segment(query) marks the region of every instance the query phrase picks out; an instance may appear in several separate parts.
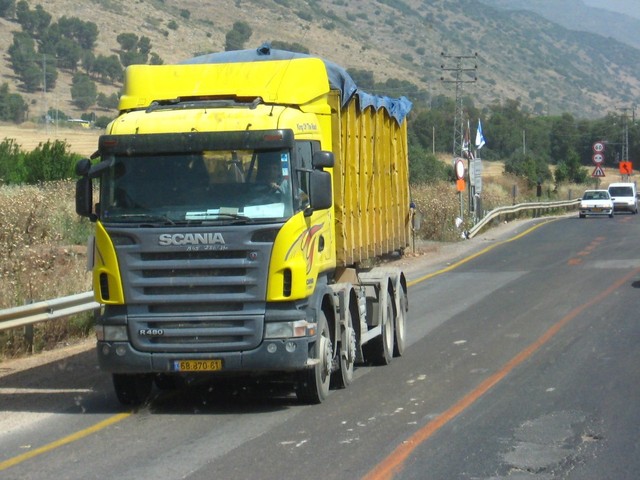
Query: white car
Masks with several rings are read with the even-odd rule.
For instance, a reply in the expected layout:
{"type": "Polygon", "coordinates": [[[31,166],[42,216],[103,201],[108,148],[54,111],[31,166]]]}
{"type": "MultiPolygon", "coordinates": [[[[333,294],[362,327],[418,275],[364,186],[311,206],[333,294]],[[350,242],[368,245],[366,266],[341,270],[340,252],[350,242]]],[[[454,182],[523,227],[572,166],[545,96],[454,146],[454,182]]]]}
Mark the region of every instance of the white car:
{"type": "Polygon", "coordinates": [[[636,183],[626,182],[611,183],[608,188],[608,191],[612,199],[614,206],[614,211],[626,211],[637,215],[638,209],[638,204],[636,192],[636,183]]]}
{"type": "Polygon", "coordinates": [[[588,215],[607,215],[611,218],[613,218],[613,202],[607,190],[586,190],[582,196],[579,211],[579,217],[584,218],[588,215]]]}

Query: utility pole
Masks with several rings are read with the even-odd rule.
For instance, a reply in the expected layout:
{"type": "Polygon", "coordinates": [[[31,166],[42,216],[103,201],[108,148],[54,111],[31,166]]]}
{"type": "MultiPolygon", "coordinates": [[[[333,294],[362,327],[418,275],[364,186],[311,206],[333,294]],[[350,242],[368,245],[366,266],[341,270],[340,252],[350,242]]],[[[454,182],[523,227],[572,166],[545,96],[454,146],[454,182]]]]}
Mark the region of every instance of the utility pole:
{"type": "Polygon", "coordinates": [[[441,77],[442,83],[455,83],[456,103],[455,101],[456,109],[454,119],[453,157],[462,156],[462,147],[464,132],[464,115],[462,102],[463,100],[463,83],[473,83],[477,81],[477,77],[476,73],[478,68],[477,61],[478,54],[470,55],[448,55],[442,52],[443,63],[446,59],[455,65],[453,66],[442,64],[440,69],[444,72],[449,72],[449,78],[445,78],[444,73],[441,77]],[[473,66],[470,65],[473,59],[473,66]]]}
{"type": "MultiPolygon", "coordinates": [[[[452,153],[454,158],[463,156],[464,128],[463,94],[463,84],[468,83],[473,83],[477,81],[477,71],[478,67],[477,62],[478,54],[468,55],[448,55],[441,51],[441,56],[443,60],[441,67],[443,74],[440,79],[444,83],[455,83],[455,89],[456,99],[455,104],[453,148],[452,153]]],[[[473,190],[470,179],[470,158],[468,158],[467,166],[468,202],[470,212],[473,208],[473,190]]],[[[463,211],[462,191],[460,195],[461,212],[463,211]]],[[[469,151],[471,151],[471,138],[469,138],[469,151]]]]}
{"type": "Polygon", "coordinates": [[[46,95],[47,94],[46,73],[46,54],[43,54],[42,64],[43,68],[43,101],[44,115],[45,129],[48,133],[49,129],[47,118],[48,114],[47,98],[46,95]]]}
{"type": "MultiPolygon", "coordinates": [[[[621,161],[625,162],[630,161],[629,156],[629,138],[628,115],[627,111],[631,110],[632,114],[633,121],[635,122],[635,105],[631,107],[622,107],[623,115],[623,135],[622,150],[621,161]]],[[[624,178],[625,176],[621,179],[624,181],[628,180],[628,178],[624,178]]]]}

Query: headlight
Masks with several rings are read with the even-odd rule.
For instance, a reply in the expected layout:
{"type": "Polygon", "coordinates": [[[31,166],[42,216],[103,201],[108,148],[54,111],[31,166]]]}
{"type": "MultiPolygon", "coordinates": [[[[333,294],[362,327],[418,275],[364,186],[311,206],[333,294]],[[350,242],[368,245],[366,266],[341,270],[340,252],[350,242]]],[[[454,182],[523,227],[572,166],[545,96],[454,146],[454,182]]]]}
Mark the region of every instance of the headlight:
{"type": "Polygon", "coordinates": [[[127,341],[128,339],[127,329],[125,325],[119,326],[101,325],[97,325],[95,329],[96,335],[98,341],[127,341]]]}
{"type": "Polygon", "coordinates": [[[283,338],[302,337],[314,334],[315,328],[315,324],[310,324],[305,320],[297,320],[299,321],[285,322],[271,322],[265,324],[265,338],[283,338]]]}

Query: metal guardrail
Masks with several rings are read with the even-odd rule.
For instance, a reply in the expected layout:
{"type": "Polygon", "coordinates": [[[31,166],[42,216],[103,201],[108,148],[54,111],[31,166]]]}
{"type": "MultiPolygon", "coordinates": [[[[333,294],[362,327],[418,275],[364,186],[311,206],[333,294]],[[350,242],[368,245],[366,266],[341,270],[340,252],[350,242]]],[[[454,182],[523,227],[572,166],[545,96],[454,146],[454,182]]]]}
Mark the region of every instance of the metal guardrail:
{"type": "Polygon", "coordinates": [[[73,295],[11,308],[0,311],[0,331],[12,328],[22,327],[44,321],[56,319],[71,315],[94,310],[100,307],[99,303],[95,302],[93,292],[92,291],[73,295]]]}
{"type": "Polygon", "coordinates": [[[511,206],[499,207],[491,211],[486,215],[475,225],[467,232],[467,237],[471,238],[477,234],[493,220],[502,216],[512,215],[525,210],[551,210],[561,208],[568,208],[577,206],[580,202],[580,199],[574,199],[574,200],[547,202],[538,202],[517,204],[511,206]]]}
{"type": "MultiPolygon", "coordinates": [[[[0,311],[0,331],[13,328],[23,327],[44,321],[56,319],[71,315],[94,310],[102,306],[94,300],[93,291],[82,293],[7,309],[0,311]]],[[[470,230],[466,233],[469,239],[477,234],[493,220],[502,216],[511,215],[526,210],[548,210],[573,207],[579,204],[580,199],[575,200],[548,202],[524,203],[506,207],[498,207],[490,212],[470,230]]]]}

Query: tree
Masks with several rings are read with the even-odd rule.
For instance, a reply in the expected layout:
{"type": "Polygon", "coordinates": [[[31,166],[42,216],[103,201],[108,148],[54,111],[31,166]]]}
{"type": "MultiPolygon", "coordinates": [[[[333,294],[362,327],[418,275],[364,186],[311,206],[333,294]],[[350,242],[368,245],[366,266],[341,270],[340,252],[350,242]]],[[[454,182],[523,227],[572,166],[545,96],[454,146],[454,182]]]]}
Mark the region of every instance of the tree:
{"type": "Polygon", "coordinates": [[[56,45],[56,52],[60,68],[65,68],[69,70],[75,71],[82,56],[83,50],[76,42],[68,38],[62,38],[56,45]]]}
{"type": "Polygon", "coordinates": [[[505,172],[513,174],[522,177],[526,179],[530,188],[540,182],[548,180],[552,178],[548,163],[544,159],[533,157],[532,155],[515,152],[505,163],[505,172]]]}
{"type": "Polygon", "coordinates": [[[576,152],[575,144],[579,139],[577,132],[575,121],[572,115],[565,112],[562,116],[553,120],[550,133],[550,156],[553,163],[567,162],[576,152]]]}
{"type": "Polygon", "coordinates": [[[252,34],[252,29],[248,23],[241,21],[236,21],[233,25],[232,29],[225,35],[225,51],[239,50],[243,49],[246,42],[248,41],[252,34]]]}
{"type": "Polygon", "coordinates": [[[368,70],[360,69],[354,69],[347,69],[348,74],[350,75],[358,87],[365,91],[373,91],[375,84],[374,76],[372,71],[368,70]]]}
{"type": "Polygon", "coordinates": [[[68,153],[69,145],[63,141],[57,140],[53,142],[48,141],[43,144],[38,145],[34,150],[24,155],[24,161],[26,177],[25,182],[29,184],[34,184],[46,181],[61,180],[73,177],[75,162],[80,159],[80,155],[68,153]]]}
{"type": "Polygon", "coordinates": [[[39,38],[40,34],[46,31],[50,24],[51,20],[51,15],[45,11],[41,5],[37,5],[33,11],[30,10],[27,1],[21,0],[16,7],[16,15],[18,23],[21,25],[23,32],[27,33],[35,38],[39,38]]]}
{"type": "Polygon", "coordinates": [[[31,36],[23,32],[18,32],[13,34],[13,41],[8,50],[9,58],[14,72],[20,77],[23,71],[31,64],[37,62],[37,55],[35,49],[35,42],[31,36]]]}
{"type": "Polygon", "coordinates": [[[94,82],[85,74],[78,73],[73,76],[71,92],[73,103],[81,109],[85,109],[95,104],[97,97],[97,88],[94,82]]]}
{"type": "Polygon", "coordinates": [[[417,144],[413,144],[409,146],[409,176],[411,184],[430,183],[443,180],[448,180],[453,177],[453,171],[451,167],[441,162],[433,155],[425,150],[417,144]]]}
{"type": "Polygon", "coordinates": [[[121,33],[116,39],[121,47],[119,54],[120,61],[124,67],[134,64],[146,64],[151,50],[151,42],[149,38],[145,36],[138,38],[138,36],[132,33],[121,33]]]}
{"type": "Polygon", "coordinates": [[[301,44],[296,42],[290,43],[282,41],[274,40],[271,45],[273,49],[277,49],[306,54],[309,54],[310,52],[308,48],[301,44]]]}
{"type": "Polygon", "coordinates": [[[10,121],[16,123],[21,123],[26,119],[28,108],[27,104],[21,96],[17,94],[13,94],[9,92],[9,88],[7,83],[5,83],[0,86],[0,120],[5,121],[10,121]]]}
{"type": "Polygon", "coordinates": [[[81,49],[92,51],[95,47],[98,35],[98,28],[96,24],[92,22],[85,22],[76,17],[68,17],[64,16],[59,19],[58,24],[63,36],[76,42],[81,49]]]}
{"type": "Polygon", "coordinates": [[[99,77],[102,82],[112,81],[113,82],[122,80],[123,74],[123,69],[119,59],[115,54],[108,57],[100,54],[93,62],[92,72],[99,77]]]}
{"type": "Polygon", "coordinates": [[[119,100],[118,94],[114,93],[108,96],[103,93],[99,93],[97,97],[97,105],[102,108],[106,110],[115,110],[118,108],[119,100]]]}
{"type": "Polygon", "coordinates": [[[15,0],[0,0],[0,17],[8,19],[12,18],[15,13],[16,4],[15,0]]]}

